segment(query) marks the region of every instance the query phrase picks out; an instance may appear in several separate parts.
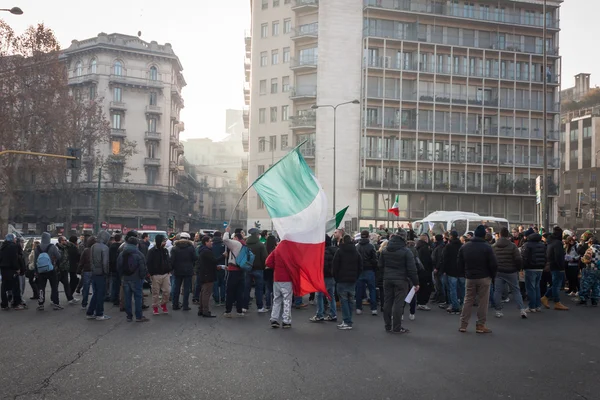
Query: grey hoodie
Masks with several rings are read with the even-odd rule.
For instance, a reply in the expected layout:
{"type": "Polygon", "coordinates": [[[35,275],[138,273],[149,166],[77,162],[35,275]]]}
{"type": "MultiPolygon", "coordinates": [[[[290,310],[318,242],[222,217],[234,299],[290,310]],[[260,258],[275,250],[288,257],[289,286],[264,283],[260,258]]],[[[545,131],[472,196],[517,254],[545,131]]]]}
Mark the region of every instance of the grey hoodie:
{"type": "Polygon", "coordinates": [[[46,232],[42,233],[40,245],[35,247],[34,254],[34,261],[36,269],[37,267],[37,260],[40,253],[40,249],[45,252],[47,252],[55,268],[58,264],[62,257],[61,253],[55,245],[51,244],[51,235],[46,232]]]}
{"type": "Polygon", "coordinates": [[[99,232],[96,242],[91,249],[92,269],[93,275],[98,276],[108,276],[110,271],[109,268],[109,248],[107,244],[110,238],[110,234],[104,230],[99,232]]]}

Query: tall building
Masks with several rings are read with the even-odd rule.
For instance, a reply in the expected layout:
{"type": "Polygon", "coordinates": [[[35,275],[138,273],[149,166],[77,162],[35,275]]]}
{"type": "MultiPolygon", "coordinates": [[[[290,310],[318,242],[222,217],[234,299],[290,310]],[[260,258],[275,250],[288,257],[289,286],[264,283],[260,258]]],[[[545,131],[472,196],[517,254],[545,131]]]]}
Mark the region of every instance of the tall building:
{"type": "MultiPolygon", "coordinates": [[[[307,140],[302,150],[330,199],[330,213],[350,205],[345,224],[347,229],[390,224],[388,210],[398,194],[401,221],[417,220],[436,210],[459,210],[507,218],[512,223],[537,223],[535,179],[543,173],[544,118],[548,141],[549,194],[553,199],[558,194],[560,57],[559,52],[559,10],[562,0],[547,0],[547,16],[543,17],[544,0],[460,1],[450,0],[261,0],[252,2],[252,33],[250,54],[249,181],[254,179],[293,146],[307,140]],[[335,123],[333,106],[359,99],[360,106],[349,104],[339,106],[335,123]],[[547,51],[547,65],[543,58],[544,38],[547,51]],[[543,112],[544,95],[547,101],[546,119],[543,112]],[[547,94],[543,92],[544,78],[547,82],[547,94]],[[543,36],[544,17],[548,32],[543,36]]],[[[248,203],[248,223],[269,224],[268,216],[255,192],[251,191],[248,203]]]]}

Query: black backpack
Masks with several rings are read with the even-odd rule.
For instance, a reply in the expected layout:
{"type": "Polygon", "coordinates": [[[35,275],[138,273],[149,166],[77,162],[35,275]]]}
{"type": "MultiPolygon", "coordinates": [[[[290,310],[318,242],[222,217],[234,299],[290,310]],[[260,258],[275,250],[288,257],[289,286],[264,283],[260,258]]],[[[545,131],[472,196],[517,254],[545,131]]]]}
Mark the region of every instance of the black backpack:
{"type": "Polygon", "coordinates": [[[123,275],[127,276],[131,276],[137,271],[138,267],[138,265],[135,259],[135,258],[131,252],[127,252],[123,251],[122,269],[123,275]]]}

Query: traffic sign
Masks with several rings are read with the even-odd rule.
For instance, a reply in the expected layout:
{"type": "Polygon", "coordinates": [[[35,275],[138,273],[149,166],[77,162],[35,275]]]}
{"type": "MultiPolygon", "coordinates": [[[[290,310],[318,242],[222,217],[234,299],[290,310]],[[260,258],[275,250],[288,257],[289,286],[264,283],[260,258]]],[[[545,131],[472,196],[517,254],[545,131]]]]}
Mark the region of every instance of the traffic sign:
{"type": "Polygon", "coordinates": [[[101,224],[101,228],[103,229],[107,229],[108,227],[108,223],[106,222],[102,222],[101,224]]]}
{"type": "Polygon", "coordinates": [[[223,222],[223,227],[226,228],[227,228],[228,224],[228,222],[226,221],[223,222]]]}

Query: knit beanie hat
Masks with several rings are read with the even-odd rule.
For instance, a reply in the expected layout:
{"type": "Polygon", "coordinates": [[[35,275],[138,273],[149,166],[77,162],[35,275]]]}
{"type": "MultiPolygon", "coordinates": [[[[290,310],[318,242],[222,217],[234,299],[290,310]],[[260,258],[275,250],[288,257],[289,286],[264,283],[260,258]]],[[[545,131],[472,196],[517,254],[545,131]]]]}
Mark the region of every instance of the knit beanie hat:
{"type": "Polygon", "coordinates": [[[481,225],[480,225],[475,229],[474,234],[474,236],[480,238],[485,238],[486,233],[486,229],[485,226],[481,225]]]}

